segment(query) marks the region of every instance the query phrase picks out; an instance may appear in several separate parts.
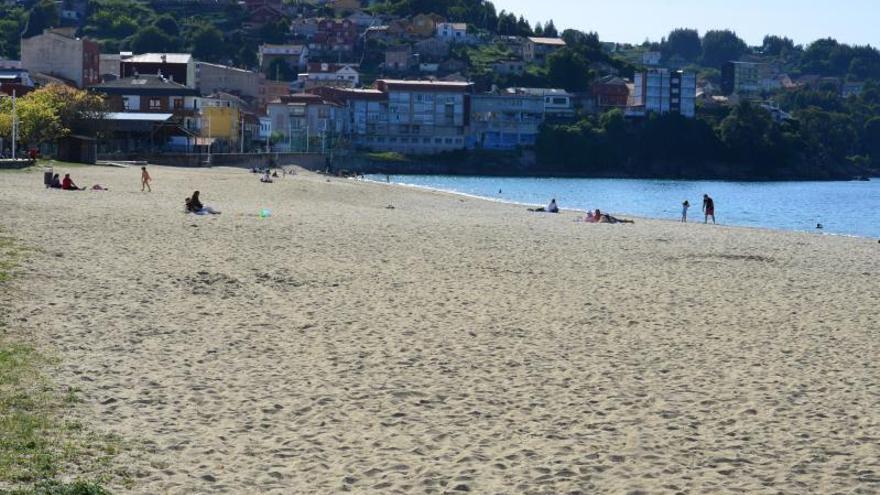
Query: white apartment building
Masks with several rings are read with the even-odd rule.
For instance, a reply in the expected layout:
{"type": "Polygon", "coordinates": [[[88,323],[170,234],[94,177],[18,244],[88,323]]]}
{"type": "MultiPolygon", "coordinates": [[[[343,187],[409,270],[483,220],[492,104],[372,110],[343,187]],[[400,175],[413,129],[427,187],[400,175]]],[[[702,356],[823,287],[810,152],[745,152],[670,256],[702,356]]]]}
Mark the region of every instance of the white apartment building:
{"type": "Polygon", "coordinates": [[[678,113],[691,119],[695,116],[696,102],[696,74],[682,71],[670,71],[663,69],[657,69],[635,74],[630,106],[627,113],[632,116],[644,115],[652,112],[661,114],[670,113],[678,113]]]}

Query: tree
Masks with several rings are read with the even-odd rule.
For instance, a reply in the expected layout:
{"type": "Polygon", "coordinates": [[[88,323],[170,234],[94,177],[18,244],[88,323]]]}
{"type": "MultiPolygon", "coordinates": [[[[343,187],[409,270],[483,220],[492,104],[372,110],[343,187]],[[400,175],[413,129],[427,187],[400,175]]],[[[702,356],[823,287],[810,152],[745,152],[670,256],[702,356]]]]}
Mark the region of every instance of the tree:
{"type": "Polygon", "coordinates": [[[863,141],[865,150],[868,154],[870,156],[871,162],[875,167],[880,166],[880,117],[874,117],[865,124],[863,134],[863,141]]]}
{"type": "Polygon", "coordinates": [[[554,37],[554,38],[559,36],[559,34],[552,19],[545,24],[543,31],[544,31],[544,36],[549,37],[554,37]]]}
{"type": "MultiPolygon", "coordinates": [[[[93,121],[102,117],[105,107],[103,99],[95,94],[63,85],[52,84],[28,94],[17,101],[16,110],[19,121],[19,134],[21,142],[33,145],[51,142],[71,134],[77,125],[85,121],[93,121]]],[[[8,98],[0,101],[0,135],[11,137],[11,102],[8,98]]]]}
{"type": "Polygon", "coordinates": [[[282,44],[285,42],[287,35],[290,31],[290,25],[286,18],[281,17],[272,22],[268,22],[261,27],[259,31],[259,39],[265,43],[276,44],[282,44]]]}
{"type": "Polygon", "coordinates": [[[765,35],[762,46],[762,51],[765,55],[777,57],[787,57],[796,50],[793,40],[786,37],[782,37],[773,35],[765,35]]]}
{"type": "Polygon", "coordinates": [[[805,50],[802,58],[801,69],[803,72],[831,76],[841,76],[846,74],[849,70],[853,54],[851,48],[847,45],[838,43],[834,38],[824,38],[811,43],[805,50]]]}
{"type": "Polygon", "coordinates": [[[173,52],[177,51],[179,46],[176,38],[170,36],[161,30],[155,25],[150,25],[137,32],[132,38],[130,42],[131,49],[136,53],[163,52],[173,52]]]}
{"type": "Polygon", "coordinates": [[[583,92],[587,90],[589,83],[592,78],[589,67],[589,63],[585,57],[574,49],[567,47],[552,54],[548,57],[548,74],[549,82],[555,87],[563,88],[568,91],[577,92],[583,92]]]}
{"type": "Polygon", "coordinates": [[[721,31],[708,31],[705,35],[702,42],[702,64],[706,66],[720,69],[726,62],[738,60],[748,49],[746,43],[737,36],[733,31],[727,30],[721,31]]]}
{"type": "Polygon", "coordinates": [[[698,31],[691,29],[680,28],[671,31],[667,38],[661,45],[664,59],[670,59],[677,57],[688,63],[693,63],[698,60],[702,52],[702,43],[698,31]]]}
{"type": "Polygon", "coordinates": [[[193,29],[190,34],[190,44],[193,56],[200,60],[211,62],[222,62],[229,57],[225,46],[223,34],[220,30],[213,26],[208,24],[201,24],[193,29]]]}
{"type": "Polygon", "coordinates": [[[521,36],[532,36],[532,31],[531,27],[524,17],[520,16],[517,22],[517,34],[521,36]]]}
{"type": "Polygon", "coordinates": [[[292,81],[296,80],[298,75],[296,71],[282,59],[274,59],[268,66],[266,70],[266,75],[268,79],[276,81],[292,81]]]}
{"type": "Polygon", "coordinates": [[[170,37],[176,37],[180,36],[180,27],[176,20],[170,14],[163,14],[157,18],[153,23],[154,26],[170,37]]]}
{"type": "Polygon", "coordinates": [[[540,37],[544,36],[544,30],[542,24],[539,22],[537,22],[533,30],[534,35],[540,37]]]}
{"type": "Polygon", "coordinates": [[[59,26],[59,14],[57,6],[52,0],[40,0],[31,10],[29,14],[26,27],[22,37],[27,38],[41,34],[46,29],[59,26]]]}
{"type": "Polygon", "coordinates": [[[496,30],[499,35],[510,36],[516,35],[518,30],[517,22],[516,18],[513,14],[509,14],[502,10],[498,17],[497,29],[496,30]]]}

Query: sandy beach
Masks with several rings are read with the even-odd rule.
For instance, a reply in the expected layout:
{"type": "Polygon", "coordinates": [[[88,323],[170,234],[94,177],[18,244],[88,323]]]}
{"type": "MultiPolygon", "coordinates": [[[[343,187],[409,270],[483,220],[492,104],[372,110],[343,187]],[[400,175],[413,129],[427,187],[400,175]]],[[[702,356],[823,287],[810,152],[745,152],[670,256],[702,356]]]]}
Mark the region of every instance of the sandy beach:
{"type": "Polygon", "coordinates": [[[40,172],[0,172],[0,229],[31,249],[5,295],[16,330],[59,359],[49,373],[58,386],[82,390],[75,418],[96,431],[118,434],[130,448],[114,461],[131,474],[131,486],[110,486],[118,493],[328,494],[337,492],[399,494],[880,493],[880,317],[877,240],[636,219],[636,225],[591,225],[574,222],[578,213],[531,214],[522,207],[400,187],[300,173],[265,185],[247,171],[231,169],[192,170],[152,167],[153,193],[141,193],[138,168],[85,167],[68,170],[80,185],[103,184],[110,192],[45,190],[40,172]],[[185,215],[183,199],[196,189],[222,216],[185,215]]]}

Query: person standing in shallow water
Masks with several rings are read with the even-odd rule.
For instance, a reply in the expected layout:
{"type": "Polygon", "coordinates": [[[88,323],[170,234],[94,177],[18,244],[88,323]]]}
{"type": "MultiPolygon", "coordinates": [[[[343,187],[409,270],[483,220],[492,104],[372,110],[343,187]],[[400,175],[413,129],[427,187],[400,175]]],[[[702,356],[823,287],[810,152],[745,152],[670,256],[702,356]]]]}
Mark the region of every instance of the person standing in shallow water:
{"type": "Polygon", "coordinates": [[[142,192],[146,190],[151,193],[150,181],[151,183],[151,177],[145,167],[141,167],[142,173],[142,192]]]}
{"type": "Polygon", "coordinates": [[[716,223],[715,214],[715,207],[713,199],[707,194],[704,194],[703,201],[703,207],[702,207],[705,217],[704,223],[708,223],[708,219],[711,215],[714,225],[716,223]]]}
{"type": "Polygon", "coordinates": [[[685,200],[682,205],[682,213],[681,222],[683,223],[687,223],[687,218],[688,210],[690,206],[689,201],[685,200]]]}

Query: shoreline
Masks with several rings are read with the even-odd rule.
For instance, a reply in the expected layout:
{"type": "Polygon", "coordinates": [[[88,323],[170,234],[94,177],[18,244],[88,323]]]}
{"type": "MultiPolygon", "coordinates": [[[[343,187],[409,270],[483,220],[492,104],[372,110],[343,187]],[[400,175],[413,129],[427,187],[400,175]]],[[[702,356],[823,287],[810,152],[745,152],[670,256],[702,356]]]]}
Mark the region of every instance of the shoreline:
{"type": "MultiPolygon", "coordinates": [[[[452,190],[416,184],[397,182],[385,182],[368,178],[362,179],[351,179],[382,185],[403,187],[418,190],[446,194],[495,203],[526,207],[539,207],[546,204],[528,203],[489,197],[452,190]]],[[[754,230],[770,232],[806,234],[810,235],[875,240],[876,237],[852,234],[828,232],[817,232],[813,230],[804,230],[758,226],[718,223],[717,227],[754,230]]],[[[675,224],[682,223],[670,218],[650,217],[621,212],[610,212],[615,215],[628,218],[664,222],[675,224]]],[[[587,210],[572,208],[560,208],[560,211],[586,214],[587,210]]],[[[689,222],[689,224],[704,224],[701,222],[689,222]]],[[[509,177],[517,180],[521,177],[509,177]]],[[[634,181],[643,179],[630,179],[634,181]]],[[[484,176],[472,176],[481,178],[484,176]]]]}

